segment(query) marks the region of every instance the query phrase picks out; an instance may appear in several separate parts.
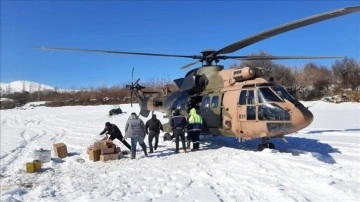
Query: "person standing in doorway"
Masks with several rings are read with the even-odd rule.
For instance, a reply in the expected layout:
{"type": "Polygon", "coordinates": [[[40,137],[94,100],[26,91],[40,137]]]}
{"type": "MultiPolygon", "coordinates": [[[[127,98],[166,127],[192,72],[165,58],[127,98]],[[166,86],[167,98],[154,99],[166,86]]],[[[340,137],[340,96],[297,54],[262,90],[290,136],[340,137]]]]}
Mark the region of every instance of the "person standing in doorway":
{"type": "Polygon", "coordinates": [[[149,153],[153,153],[155,149],[156,150],[157,150],[160,131],[160,130],[163,131],[163,127],[160,121],[160,120],[157,119],[155,114],[153,114],[151,119],[150,119],[146,122],[145,127],[146,134],[148,134],[149,147],[150,149],[149,153]],[[155,139],[155,143],[153,148],[153,146],[153,139],[155,139]]]}

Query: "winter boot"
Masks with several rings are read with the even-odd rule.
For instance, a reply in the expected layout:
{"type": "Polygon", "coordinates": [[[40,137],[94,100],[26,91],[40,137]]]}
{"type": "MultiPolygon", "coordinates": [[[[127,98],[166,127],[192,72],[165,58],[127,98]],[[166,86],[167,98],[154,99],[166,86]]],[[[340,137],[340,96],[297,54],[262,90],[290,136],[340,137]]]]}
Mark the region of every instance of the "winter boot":
{"type": "Polygon", "coordinates": [[[145,156],[148,157],[147,150],[146,149],[146,145],[144,144],[141,145],[143,151],[144,151],[145,156]]]}
{"type": "Polygon", "coordinates": [[[131,151],[131,159],[135,159],[136,157],[136,151],[131,151]]]}
{"type": "Polygon", "coordinates": [[[153,149],[152,144],[149,144],[149,149],[150,147],[149,153],[153,153],[154,152],[153,149]]]}
{"type": "Polygon", "coordinates": [[[183,145],[183,149],[186,154],[187,152],[185,145],[184,147],[183,145]]]}
{"type": "Polygon", "coordinates": [[[185,140],[182,140],[182,146],[185,153],[187,152],[185,144],[185,140]]]}

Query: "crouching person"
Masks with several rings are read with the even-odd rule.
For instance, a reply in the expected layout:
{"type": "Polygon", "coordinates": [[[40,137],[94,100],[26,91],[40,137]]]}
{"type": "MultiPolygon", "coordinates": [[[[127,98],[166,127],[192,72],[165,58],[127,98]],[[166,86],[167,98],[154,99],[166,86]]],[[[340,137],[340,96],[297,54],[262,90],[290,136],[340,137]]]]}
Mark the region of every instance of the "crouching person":
{"type": "Polygon", "coordinates": [[[99,135],[103,135],[105,133],[110,134],[110,137],[106,140],[109,141],[113,141],[114,139],[118,139],[120,141],[130,150],[131,150],[131,146],[125,141],[122,134],[120,130],[115,124],[111,124],[110,122],[106,122],[105,124],[105,128],[104,129],[99,135]]]}
{"type": "Polygon", "coordinates": [[[179,139],[181,138],[182,145],[184,152],[186,152],[185,141],[185,127],[187,126],[187,122],[185,117],[184,116],[180,114],[178,109],[175,109],[173,116],[171,120],[170,125],[173,131],[173,135],[174,135],[176,139],[175,138],[176,148],[175,153],[179,153],[179,139]]]}
{"type": "Polygon", "coordinates": [[[144,141],[145,135],[145,127],[143,121],[133,112],[128,119],[126,123],[125,130],[125,135],[124,139],[129,138],[131,138],[131,159],[135,159],[136,157],[136,150],[137,142],[139,142],[139,144],[144,152],[145,156],[148,156],[146,149],[146,145],[144,141]]]}

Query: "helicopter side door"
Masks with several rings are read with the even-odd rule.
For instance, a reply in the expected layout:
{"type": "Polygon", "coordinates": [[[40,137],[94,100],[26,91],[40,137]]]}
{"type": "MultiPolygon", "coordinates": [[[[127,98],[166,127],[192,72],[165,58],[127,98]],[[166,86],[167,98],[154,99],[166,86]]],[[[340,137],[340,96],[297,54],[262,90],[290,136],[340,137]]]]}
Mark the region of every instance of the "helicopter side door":
{"type": "Polygon", "coordinates": [[[238,103],[238,108],[237,110],[240,133],[243,137],[251,136],[252,135],[248,133],[248,130],[247,125],[251,122],[256,122],[256,102],[255,89],[250,88],[252,89],[245,89],[241,90],[238,103]]]}
{"type": "Polygon", "coordinates": [[[213,93],[202,97],[201,110],[201,115],[205,123],[207,128],[211,131],[212,128],[218,130],[219,127],[222,127],[222,107],[223,93],[213,93]]]}

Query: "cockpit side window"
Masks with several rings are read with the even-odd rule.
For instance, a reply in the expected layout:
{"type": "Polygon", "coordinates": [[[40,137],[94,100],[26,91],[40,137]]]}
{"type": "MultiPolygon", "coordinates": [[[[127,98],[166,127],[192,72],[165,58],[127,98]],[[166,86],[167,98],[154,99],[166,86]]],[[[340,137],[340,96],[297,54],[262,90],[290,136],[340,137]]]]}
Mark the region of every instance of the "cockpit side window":
{"type": "Polygon", "coordinates": [[[253,90],[249,90],[248,93],[247,100],[247,104],[251,105],[255,104],[255,98],[254,91],[253,90]]]}
{"type": "Polygon", "coordinates": [[[239,101],[239,105],[246,105],[247,91],[246,90],[242,90],[240,94],[239,101]]]}
{"type": "Polygon", "coordinates": [[[255,95],[254,90],[242,90],[240,94],[239,101],[239,105],[246,105],[246,104],[250,105],[254,105],[256,104],[255,99],[255,95]]]}

